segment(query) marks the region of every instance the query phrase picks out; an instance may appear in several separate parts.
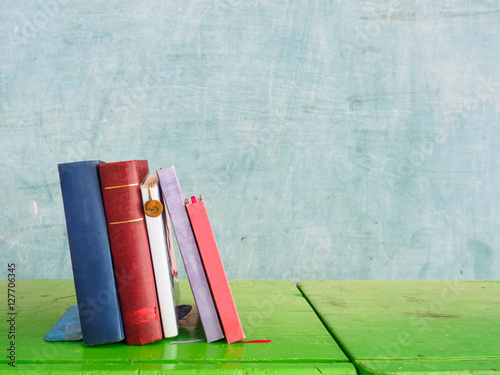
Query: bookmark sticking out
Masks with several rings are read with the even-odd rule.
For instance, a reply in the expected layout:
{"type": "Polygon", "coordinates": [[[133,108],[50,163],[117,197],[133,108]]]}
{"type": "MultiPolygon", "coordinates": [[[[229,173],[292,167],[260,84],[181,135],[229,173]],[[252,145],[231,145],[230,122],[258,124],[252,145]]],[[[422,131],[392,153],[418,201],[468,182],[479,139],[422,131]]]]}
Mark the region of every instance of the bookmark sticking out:
{"type": "MultiPolygon", "coordinates": [[[[196,197],[195,196],[191,196],[191,203],[196,203],[197,201],[196,197]]],[[[189,205],[189,201],[186,197],[185,199],[185,203],[187,207],[189,205]]],[[[199,201],[203,201],[202,195],[200,193],[199,198],[198,202],[199,201]]]]}

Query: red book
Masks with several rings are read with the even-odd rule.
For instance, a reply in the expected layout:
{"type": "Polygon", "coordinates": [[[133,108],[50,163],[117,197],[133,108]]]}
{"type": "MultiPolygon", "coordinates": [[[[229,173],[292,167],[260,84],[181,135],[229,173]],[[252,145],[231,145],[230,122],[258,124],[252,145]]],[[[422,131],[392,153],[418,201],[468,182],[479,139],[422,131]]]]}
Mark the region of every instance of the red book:
{"type": "Polygon", "coordinates": [[[125,342],[129,345],[143,345],[157,341],[162,338],[162,329],[159,314],[153,270],[149,247],[147,230],[144,218],[140,185],[142,180],[148,173],[148,160],[130,161],[99,164],[99,171],[112,257],[125,335],[125,342]]]}
{"type": "Polygon", "coordinates": [[[205,206],[200,195],[200,201],[196,202],[196,198],[192,197],[192,205],[186,200],[187,206],[187,210],[195,237],[215,303],[228,344],[244,339],[245,337],[224,269],[209,220],[205,206]]]}

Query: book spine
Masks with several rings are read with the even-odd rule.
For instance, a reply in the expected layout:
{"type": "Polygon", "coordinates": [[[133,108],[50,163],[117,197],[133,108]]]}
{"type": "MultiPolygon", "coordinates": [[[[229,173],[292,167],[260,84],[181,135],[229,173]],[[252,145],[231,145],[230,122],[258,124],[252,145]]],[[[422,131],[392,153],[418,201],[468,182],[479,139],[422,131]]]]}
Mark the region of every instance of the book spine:
{"type": "Polygon", "coordinates": [[[214,299],[216,306],[227,341],[230,344],[245,338],[240,320],[231,292],[230,288],[208,216],[205,205],[200,196],[200,201],[196,202],[196,198],[192,197],[193,204],[187,204],[187,210],[200,254],[214,299]]]}
{"type": "Polygon", "coordinates": [[[158,308],[158,304],[146,226],[142,209],[142,202],[140,188],[141,181],[148,173],[148,165],[146,160],[100,164],[99,169],[112,255],[125,334],[125,342],[129,345],[143,345],[157,341],[162,338],[162,331],[158,308]]]}
{"type": "MultiPolygon", "coordinates": [[[[163,212],[156,216],[149,216],[147,212],[145,217],[155,278],[159,304],[160,314],[164,337],[169,338],[178,336],[178,324],[176,312],[173,279],[167,246],[167,240],[165,230],[165,218],[163,212]]],[[[158,185],[149,186],[142,183],[141,188],[143,206],[151,201],[159,203],[159,207],[163,208],[158,185]]]]}
{"type": "Polygon", "coordinates": [[[210,342],[222,339],[224,336],[211,293],[188,217],[181,186],[174,166],[168,168],[164,168],[157,171],[163,196],[171,219],[175,235],[184,264],[190,285],[205,333],[208,342],[210,342]]]}
{"type": "Polygon", "coordinates": [[[58,164],[58,166],[67,230],[79,314],[84,344],[89,345],[105,344],[124,340],[124,334],[119,303],[115,281],[104,209],[99,178],[98,167],[101,161],[86,161],[82,162],[58,164]]]}

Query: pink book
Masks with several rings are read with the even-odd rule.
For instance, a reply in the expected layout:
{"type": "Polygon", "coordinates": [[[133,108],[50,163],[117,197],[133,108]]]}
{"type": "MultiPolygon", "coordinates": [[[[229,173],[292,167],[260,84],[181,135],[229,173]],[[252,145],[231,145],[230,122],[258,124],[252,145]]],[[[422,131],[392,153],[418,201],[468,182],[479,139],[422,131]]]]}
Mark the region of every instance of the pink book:
{"type": "Polygon", "coordinates": [[[241,323],[238,314],[220,256],[202,197],[200,194],[200,199],[197,203],[195,196],[191,198],[192,201],[191,205],[186,198],[187,210],[203,264],[221,322],[227,341],[230,344],[245,338],[241,323]]]}

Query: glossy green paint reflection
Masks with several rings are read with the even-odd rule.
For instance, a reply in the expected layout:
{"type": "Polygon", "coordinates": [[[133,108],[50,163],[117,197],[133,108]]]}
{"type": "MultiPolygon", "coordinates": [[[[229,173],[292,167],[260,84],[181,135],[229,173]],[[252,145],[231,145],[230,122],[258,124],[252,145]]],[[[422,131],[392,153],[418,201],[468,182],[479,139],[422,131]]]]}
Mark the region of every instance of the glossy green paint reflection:
{"type": "Polygon", "coordinates": [[[472,371],[495,372],[500,370],[500,281],[300,281],[298,286],[331,333],[352,359],[360,373],[382,373],[451,372],[455,373],[472,371]]]}
{"type": "MultiPolygon", "coordinates": [[[[185,319],[181,320],[179,337],[144,346],[129,346],[119,343],[93,347],[84,346],[82,342],[69,342],[51,343],[43,341],[43,337],[69,306],[76,303],[73,280],[19,280],[16,284],[17,303],[16,348],[16,370],[39,371],[86,372],[96,370],[115,372],[139,371],[145,373],[167,370],[175,370],[181,373],[216,373],[221,371],[232,374],[253,373],[317,373],[319,368],[324,373],[355,375],[355,370],[293,283],[285,281],[234,281],[231,285],[247,339],[273,339],[269,344],[252,344],[236,343],[229,345],[222,341],[208,344],[204,342],[184,344],[169,344],[173,341],[205,338],[187,280],[181,280],[181,303],[193,305],[193,310],[185,319]]],[[[2,324],[0,332],[0,348],[8,348],[6,324],[2,324]]],[[[4,322],[8,318],[5,303],[0,309],[0,319],[4,322]]],[[[9,369],[5,355],[0,361],[0,372],[9,369]]],[[[1,290],[6,290],[6,283],[4,279],[0,283],[1,290]]]]}

